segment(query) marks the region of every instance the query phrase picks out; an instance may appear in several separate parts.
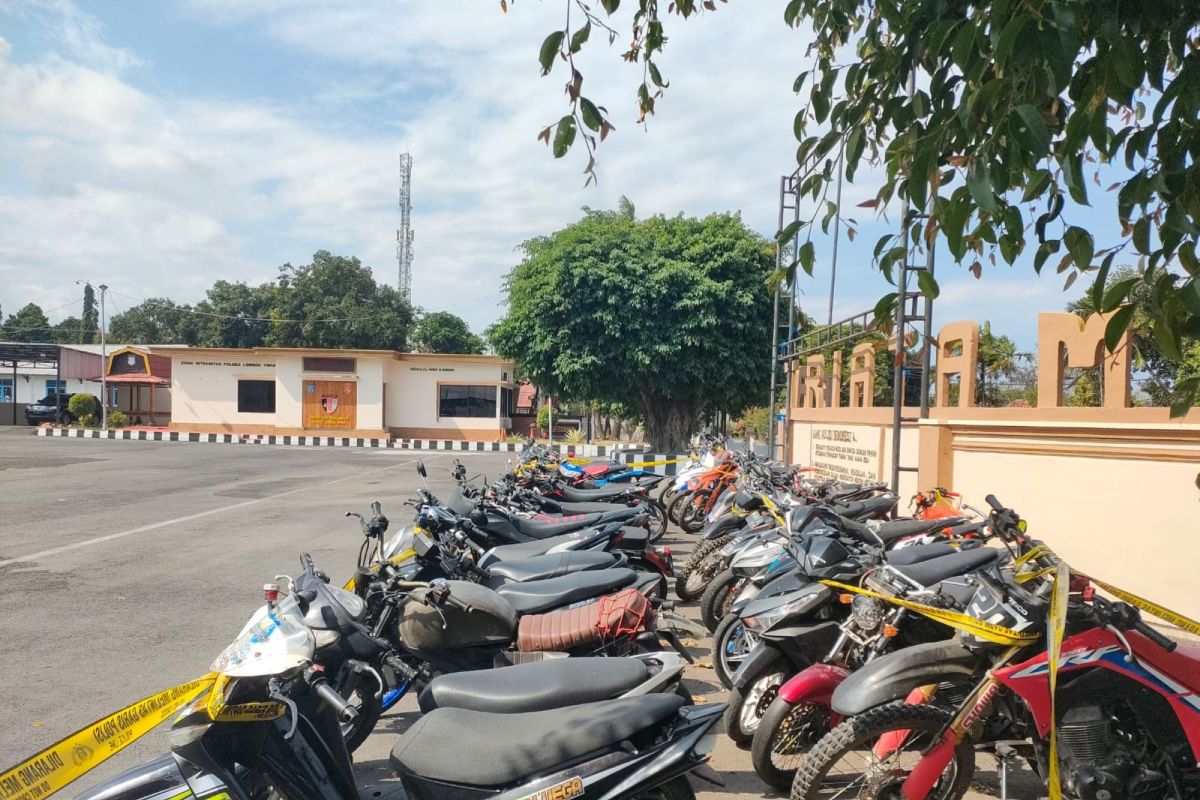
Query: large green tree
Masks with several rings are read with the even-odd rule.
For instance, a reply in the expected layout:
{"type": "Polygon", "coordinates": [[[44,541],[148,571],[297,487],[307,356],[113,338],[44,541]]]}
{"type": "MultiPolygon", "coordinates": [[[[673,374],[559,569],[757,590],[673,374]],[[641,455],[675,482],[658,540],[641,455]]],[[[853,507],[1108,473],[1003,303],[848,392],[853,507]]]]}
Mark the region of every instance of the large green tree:
{"type": "Polygon", "coordinates": [[[51,341],[53,336],[53,329],[41,307],[34,303],[30,303],[19,309],[15,314],[10,314],[4,324],[4,338],[10,341],[27,343],[46,342],[51,341]]]}
{"type": "MultiPolygon", "coordinates": [[[[955,259],[978,277],[997,256],[1010,264],[1028,250],[1039,273],[1048,263],[1072,282],[1082,273],[1092,278],[1095,308],[1113,314],[1105,338],[1111,350],[1136,313],[1130,296],[1135,284],[1147,287],[1153,333],[1167,357],[1181,358],[1183,337],[1200,335],[1200,158],[1200,3],[1189,0],[1120,3],[1109,0],[793,0],[781,5],[784,24],[811,29],[811,46],[797,52],[796,92],[807,98],[793,122],[803,180],[799,190],[821,212],[842,160],[850,182],[864,162],[884,166],[875,204],[901,201],[905,234],[883,237],[875,248],[876,264],[890,279],[914,243],[927,246],[942,237],[955,259]],[[1104,228],[1090,228],[1079,213],[1097,191],[1092,182],[1115,193],[1116,219],[1104,228]],[[1134,278],[1116,283],[1108,278],[1114,258],[1136,256],[1140,270],[1134,278]]],[[[540,133],[558,158],[582,140],[592,175],[596,147],[613,129],[603,105],[592,97],[574,58],[598,29],[608,41],[630,42],[622,57],[643,67],[636,97],[644,121],[667,84],[655,61],[668,41],[663,20],[673,13],[683,18],[718,8],[712,0],[635,0],[630,23],[617,22],[622,0],[563,0],[549,17],[557,27],[543,40],[538,55],[544,75],[566,63],[568,114],[540,133]],[[628,37],[615,29],[629,23],[628,37]]],[[[813,217],[779,231],[780,242],[799,237],[793,269],[814,270],[813,217]]],[[[1195,395],[1200,379],[1189,378],[1174,387],[1177,409],[1195,395]]],[[[924,274],[920,290],[936,297],[937,281],[924,274]]],[[[884,319],[896,300],[890,294],[876,308],[884,319]]]]}
{"type": "Polygon", "coordinates": [[[99,327],[100,323],[98,306],[95,291],[91,284],[87,283],[84,287],[82,310],[78,336],[74,341],[83,344],[99,341],[99,327]]]}
{"type": "Polygon", "coordinates": [[[416,351],[428,353],[481,353],[483,349],[483,341],[471,332],[465,321],[456,315],[445,311],[423,313],[418,319],[413,330],[413,343],[416,351]]]}
{"type": "Polygon", "coordinates": [[[737,214],[713,214],[702,219],[658,216],[638,221],[627,202],[619,212],[587,211],[580,221],[547,236],[531,239],[522,245],[524,258],[507,277],[508,314],[491,330],[495,351],[518,361],[524,374],[554,395],[568,400],[622,403],[641,412],[649,442],[665,452],[683,450],[704,409],[718,408],[735,414],[763,399],[769,382],[770,295],[765,279],[773,267],[770,244],[748,229],[737,214]]]}
{"type": "Polygon", "coordinates": [[[108,337],[112,342],[144,344],[179,344],[196,345],[200,343],[202,328],[211,319],[196,314],[190,306],[181,306],[166,298],[151,298],[116,315],[109,322],[108,337]]]}
{"type": "Polygon", "coordinates": [[[273,295],[270,314],[273,321],[265,342],[273,346],[387,349],[405,350],[413,316],[412,309],[407,300],[393,287],[376,283],[370,269],[356,258],[337,256],[323,250],[315,253],[311,264],[297,267],[288,264],[281,267],[273,295]]]}

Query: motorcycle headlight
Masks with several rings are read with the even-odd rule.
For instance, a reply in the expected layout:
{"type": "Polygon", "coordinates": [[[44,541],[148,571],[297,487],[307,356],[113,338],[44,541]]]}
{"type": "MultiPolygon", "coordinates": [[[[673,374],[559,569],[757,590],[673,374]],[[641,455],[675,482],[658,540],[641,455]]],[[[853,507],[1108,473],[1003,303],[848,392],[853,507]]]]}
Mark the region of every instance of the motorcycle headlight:
{"type": "Polygon", "coordinates": [[[851,617],[858,628],[865,632],[875,631],[883,621],[884,611],[883,603],[877,599],[864,595],[856,595],[852,601],[851,610],[851,617]]]}
{"type": "Polygon", "coordinates": [[[760,632],[765,630],[787,614],[790,609],[785,605],[756,615],[743,618],[742,622],[747,629],[756,632],[760,632]]]}

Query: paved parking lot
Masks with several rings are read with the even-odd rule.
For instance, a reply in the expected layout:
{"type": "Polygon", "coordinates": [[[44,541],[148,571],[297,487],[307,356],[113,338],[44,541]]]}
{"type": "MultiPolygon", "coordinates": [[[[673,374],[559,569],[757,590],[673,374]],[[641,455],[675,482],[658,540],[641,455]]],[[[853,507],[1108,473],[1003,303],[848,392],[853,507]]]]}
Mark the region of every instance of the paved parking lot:
{"type": "MultiPolygon", "coordinates": [[[[414,461],[425,459],[434,493],[449,492],[451,454],[418,454],[374,450],[48,439],[36,439],[28,430],[0,428],[0,641],[6,644],[0,666],[0,767],[10,764],[103,715],[148,694],[201,675],[261,602],[261,585],[276,574],[296,572],[298,553],[311,552],[318,566],[337,579],[351,572],[361,539],[357,523],[342,516],[347,509],[363,511],[376,499],[398,524],[410,511],[399,505],[420,487],[414,461]]],[[[368,796],[387,789],[387,755],[395,738],[412,721],[415,704],[408,697],[379,724],[378,730],[358,752],[357,766],[368,796]]],[[[713,765],[727,779],[723,790],[698,784],[702,799],[761,797],[765,790],[750,768],[749,757],[722,737],[713,765]]],[[[163,726],[64,792],[62,797],[168,749],[163,726]]],[[[690,687],[699,700],[719,701],[722,695],[710,669],[691,670],[690,687]]],[[[469,454],[471,471],[495,474],[506,469],[506,454],[469,454]]],[[[689,549],[686,539],[667,537],[679,558],[689,549]]]]}

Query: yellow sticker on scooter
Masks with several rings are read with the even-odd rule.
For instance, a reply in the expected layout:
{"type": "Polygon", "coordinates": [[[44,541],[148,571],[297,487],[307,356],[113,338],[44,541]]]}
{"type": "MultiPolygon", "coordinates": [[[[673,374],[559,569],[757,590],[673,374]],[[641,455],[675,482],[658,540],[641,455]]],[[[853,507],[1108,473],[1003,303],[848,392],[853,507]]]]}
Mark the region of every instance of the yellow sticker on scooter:
{"type": "Polygon", "coordinates": [[[576,776],[557,784],[522,797],[518,800],[570,800],[583,795],[585,790],[582,779],[576,776]]]}

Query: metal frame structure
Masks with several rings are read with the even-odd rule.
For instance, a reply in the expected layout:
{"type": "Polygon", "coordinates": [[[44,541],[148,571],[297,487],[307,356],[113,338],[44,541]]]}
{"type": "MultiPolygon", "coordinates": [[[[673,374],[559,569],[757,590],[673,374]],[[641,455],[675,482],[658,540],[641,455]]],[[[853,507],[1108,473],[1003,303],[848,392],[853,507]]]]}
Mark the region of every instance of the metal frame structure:
{"type": "MultiPolygon", "coordinates": [[[[17,426],[17,404],[16,400],[17,380],[17,369],[21,366],[36,368],[47,368],[52,365],[56,371],[56,387],[61,380],[61,348],[57,345],[21,343],[0,343],[0,368],[11,368],[12,380],[12,424],[17,426]]],[[[60,417],[62,412],[61,403],[61,392],[55,392],[60,417]]]]}
{"type": "Polygon", "coordinates": [[[414,234],[411,225],[411,184],[413,160],[411,154],[406,152],[399,155],[399,187],[398,202],[400,214],[400,226],[396,232],[396,252],[398,263],[398,290],[406,300],[411,301],[411,275],[414,252],[413,248],[414,234]]]}

